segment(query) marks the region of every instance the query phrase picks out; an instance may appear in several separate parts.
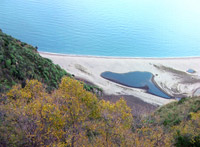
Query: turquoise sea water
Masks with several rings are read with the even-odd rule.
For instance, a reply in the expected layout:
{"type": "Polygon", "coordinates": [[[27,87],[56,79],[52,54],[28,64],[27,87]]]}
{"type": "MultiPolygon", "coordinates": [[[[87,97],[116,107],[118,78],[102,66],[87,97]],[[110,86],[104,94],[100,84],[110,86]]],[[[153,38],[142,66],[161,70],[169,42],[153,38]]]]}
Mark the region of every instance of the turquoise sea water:
{"type": "Polygon", "coordinates": [[[110,56],[147,57],[171,57],[194,56],[200,56],[200,0],[0,0],[0,28],[5,32],[23,41],[39,47],[40,51],[59,53],[87,55],[110,56]]]}

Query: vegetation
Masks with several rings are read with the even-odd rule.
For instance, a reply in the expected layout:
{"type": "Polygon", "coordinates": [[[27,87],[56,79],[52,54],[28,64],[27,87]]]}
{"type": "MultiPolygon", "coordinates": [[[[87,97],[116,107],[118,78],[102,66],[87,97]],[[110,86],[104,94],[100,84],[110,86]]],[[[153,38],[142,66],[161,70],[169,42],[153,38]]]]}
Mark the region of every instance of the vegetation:
{"type": "Polygon", "coordinates": [[[174,145],[179,147],[186,146],[200,146],[200,97],[194,97],[192,98],[183,98],[179,101],[176,101],[168,104],[158,109],[153,115],[153,120],[154,118],[153,124],[155,125],[156,124],[164,126],[165,129],[172,132],[174,139],[174,145]]]}
{"type": "Polygon", "coordinates": [[[200,110],[200,98],[198,97],[195,97],[191,98],[182,98],[180,101],[176,101],[168,104],[158,109],[154,114],[154,116],[155,116],[159,119],[159,123],[162,124],[167,127],[174,126],[179,124],[183,121],[190,119],[191,115],[192,112],[196,113],[197,112],[200,110]]]}
{"type": "MultiPolygon", "coordinates": [[[[27,80],[25,79],[36,79],[41,82],[45,84],[46,86],[47,91],[50,91],[56,88],[58,88],[58,84],[60,83],[62,77],[66,75],[72,77],[71,75],[64,70],[58,65],[53,64],[52,61],[46,58],[41,57],[37,51],[37,47],[34,47],[3,33],[0,29],[0,93],[4,92],[8,90],[14,85],[18,83],[23,83],[27,80]]],[[[84,87],[89,91],[93,92],[97,91],[98,92],[102,92],[102,89],[99,88],[95,86],[84,83],[84,87]]]]}
{"type": "Polygon", "coordinates": [[[60,66],[53,64],[51,60],[41,57],[37,51],[37,47],[34,47],[18,40],[13,38],[12,37],[5,34],[0,30],[0,92],[6,91],[7,90],[17,83],[21,83],[27,79],[36,79],[46,84],[48,90],[51,90],[58,87],[58,85],[61,79],[64,75],[70,75],[67,72],[60,68],[60,66]]]}
{"type": "Polygon", "coordinates": [[[27,44],[13,38],[5,34],[0,31],[0,122],[0,146],[17,147],[54,146],[62,147],[86,146],[91,147],[95,146],[100,147],[125,146],[129,147],[136,146],[142,147],[147,146],[178,146],[176,147],[188,146],[195,147],[200,146],[200,97],[190,98],[186,98],[173,102],[162,107],[149,116],[141,117],[143,116],[136,117],[131,113],[131,109],[127,106],[126,101],[122,98],[115,103],[98,99],[95,94],[102,90],[97,87],[75,80],[67,73],[57,65],[55,65],[48,59],[43,58],[37,53],[37,49],[27,44]]]}
{"type": "MultiPolygon", "coordinates": [[[[36,80],[27,81],[26,87],[22,88],[21,85],[16,85],[1,98],[0,109],[0,146],[82,146],[162,146],[184,146],[185,144],[189,146],[199,146],[200,140],[200,111],[193,109],[188,113],[188,117],[182,114],[176,117],[182,117],[188,119],[180,119],[180,123],[169,123],[167,126],[163,123],[165,110],[171,110],[170,106],[183,105],[178,107],[181,108],[187,105],[191,99],[187,99],[181,102],[175,102],[163,107],[157,111],[151,116],[139,119],[133,117],[131,113],[131,109],[127,106],[125,101],[121,99],[115,103],[111,103],[107,101],[97,99],[95,95],[85,90],[83,84],[78,81],[68,77],[64,77],[56,90],[50,94],[46,92],[43,84],[36,80]]],[[[199,98],[195,98],[194,103],[197,103],[199,98]]],[[[175,108],[174,114],[171,114],[172,116],[177,113],[175,108]]]]}
{"type": "Polygon", "coordinates": [[[2,99],[2,102],[0,108],[1,115],[0,132],[1,145],[8,146],[42,146],[46,145],[57,146],[83,146],[81,145],[89,146],[93,146],[117,144],[118,140],[124,142],[118,142],[122,144],[126,143],[125,134],[121,134],[122,131],[128,131],[131,127],[132,117],[131,110],[127,106],[123,99],[119,100],[116,104],[112,104],[103,100],[99,101],[92,93],[86,91],[81,83],[75,80],[65,77],[61,82],[58,89],[51,94],[46,93],[41,83],[36,80],[27,81],[27,85],[23,88],[19,85],[14,86],[2,99]]]}
{"type": "Polygon", "coordinates": [[[197,147],[200,146],[200,111],[197,112],[199,113],[190,113],[190,117],[191,117],[189,120],[181,122],[181,124],[177,126],[174,127],[174,128],[176,131],[174,135],[175,137],[175,145],[179,147],[188,146],[193,146],[197,147]]]}

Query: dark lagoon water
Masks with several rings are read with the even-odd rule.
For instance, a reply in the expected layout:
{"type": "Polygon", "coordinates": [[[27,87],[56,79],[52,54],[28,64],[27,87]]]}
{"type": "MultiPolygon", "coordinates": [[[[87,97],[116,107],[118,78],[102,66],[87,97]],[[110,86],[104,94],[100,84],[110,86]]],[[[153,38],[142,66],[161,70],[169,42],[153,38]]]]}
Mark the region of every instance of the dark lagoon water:
{"type": "Polygon", "coordinates": [[[23,41],[39,47],[40,51],[71,54],[109,56],[154,57],[165,57],[200,56],[200,1],[198,0],[0,0],[0,28],[5,32],[23,41]]]}
{"type": "Polygon", "coordinates": [[[108,72],[104,72],[100,75],[104,78],[109,80],[126,86],[135,88],[139,88],[146,89],[148,93],[165,98],[170,99],[168,98],[172,98],[171,97],[165,93],[154,84],[152,80],[153,80],[153,74],[149,72],[136,72],[120,73],[116,73],[110,72],[106,71],[108,72]]]}

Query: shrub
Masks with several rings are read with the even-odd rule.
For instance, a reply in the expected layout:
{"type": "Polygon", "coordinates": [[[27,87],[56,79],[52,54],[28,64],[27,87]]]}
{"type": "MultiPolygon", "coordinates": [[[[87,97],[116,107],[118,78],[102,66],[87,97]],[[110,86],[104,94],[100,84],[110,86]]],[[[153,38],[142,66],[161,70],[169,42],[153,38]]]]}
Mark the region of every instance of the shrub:
{"type": "MultiPolygon", "coordinates": [[[[0,55],[0,62],[4,64],[0,64],[0,70],[4,72],[0,72],[0,80],[2,81],[7,78],[9,84],[13,82],[10,80],[14,80],[15,83],[20,83],[25,79],[30,79],[34,77],[35,78],[40,81],[45,83],[50,91],[59,86],[58,85],[58,84],[63,76],[68,75],[67,72],[62,69],[57,65],[54,65],[51,60],[42,57],[36,52],[36,48],[23,42],[20,42],[20,40],[15,39],[5,34],[0,31],[0,40],[1,44],[0,55]]],[[[5,87],[9,87],[5,85],[8,83],[6,83],[2,86],[5,87]]]]}
{"type": "Polygon", "coordinates": [[[9,68],[10,68],[11,64],[11,59],[7,59],[6,62],[6,67],[9,68]]]}

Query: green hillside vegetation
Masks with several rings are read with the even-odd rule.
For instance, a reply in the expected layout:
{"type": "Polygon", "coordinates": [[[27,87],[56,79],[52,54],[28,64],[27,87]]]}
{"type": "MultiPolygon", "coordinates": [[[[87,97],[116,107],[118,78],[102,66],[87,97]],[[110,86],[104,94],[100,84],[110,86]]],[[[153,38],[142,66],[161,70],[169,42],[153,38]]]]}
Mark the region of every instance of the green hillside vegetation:
{"type": "Polygon", "coordinates": [[[176,101],[168,104],[158,109],[154,114],[154,116],[159,117],[159,123],[167,127],[174,126],[179,124],[183,121],[190,119],[191,115],[192,112],[196,113],[196,112],[200,111],[200,98],[198,97],[195,97],[191,98],[183,98],[179,101],[176,101]]]}
{"type": "Polygon", "coordinates": [[[30,79],[36,79],[46,84],[48,90],[51,90],[58,87],[58,84],[63,76],[68,74],[67,73],[67,72],[60,68],[60,66],[53,64],[51,60],[41,57],[37,51],[37,47],[34,47],[14,38],[5,34],[0,30],[0,87],[1,91],[4,91],[9,89],[14,85],[17,83],[21,83],[23,80],[30,79]]]}
{"type": "MultiPolygon", "coordinates": [[[[37,51],[37,47],[34,47],[12,37],[8,35],[7,35],[0,30],[0,93],[4,92],[8,90],[14,85],[18,83],[24,83],[22,82],[28,79],[36,79],[40,81],[46,85],[47,92],[48,91],[50,91],[56,88],[58,88],[58,84],[60,83],[62,77],[67,75],[71,77],[71,75],[64,70],[58,65],[53,64],[52,61],[46,58],[41,57],[37,51]]],[[[85,89],[89,91],[102,91],[101,89],[95,86],[87,84],[84,84],[85,89]]]]}
{"type": "Polygon", "coordinates": [[[194,147],[200,146],[200,97],[191,97],[189,98],[183,98],[179,101],[176,101],[168,104],[160,108],[153,114],[153,118],[154,120],[152,124],[155,125],[163,125],[165,130],[173,132],[174,141],[174,145],[176,146],[183,147],[193,146],[194,147]]]}

